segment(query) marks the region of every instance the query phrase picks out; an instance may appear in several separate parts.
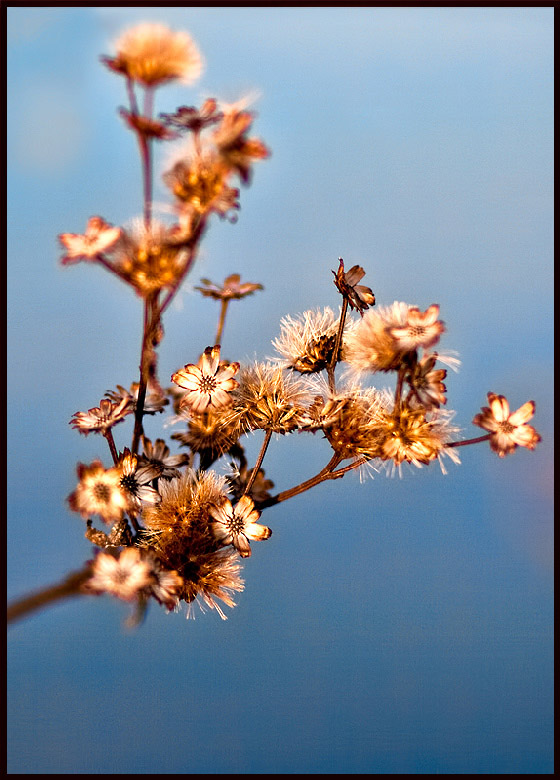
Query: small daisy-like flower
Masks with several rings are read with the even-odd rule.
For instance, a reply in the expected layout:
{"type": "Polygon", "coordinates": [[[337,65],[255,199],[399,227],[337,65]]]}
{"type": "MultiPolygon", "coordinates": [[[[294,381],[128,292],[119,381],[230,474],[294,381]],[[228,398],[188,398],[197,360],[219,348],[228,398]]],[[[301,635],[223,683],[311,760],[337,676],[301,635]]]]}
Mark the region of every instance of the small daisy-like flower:
{"type": "Polygon", "coordinates": [[[242,367],[239,378],[239,387],[236,393],[235,413],[239,416],[241,426],[249,430],[262,429],[284,434],[297,428],[299,419],[307,394],[301,379],[293,375],[285,375],[281,366],[270,363],[261,363],[257,362],[253,365],[242,367]]]}
{"type": "Polygon", "coordinates": [[[150,118],[145,117],[141,115],[130,112],[123,108],[120,108],[119,113],[130,128],[136,131],[144,137],[159,140],[172,140],[177,138],[179,135],[171,131],[162,123],[150,118]]]}
{"type": "Polygon", "coordinates": [[[390,306],[367,311],[356,325],[345,334],[343,341],[343,360],[348,363],[355,372],[360,373],[382,371],[386,372],[396,370],[402,365],[403,353],[396,340],[390,333],[393,328],[406,328],[408,321],[408,313],[410,308],[407,303],[395,302],[390,306]]]}
{"type": "Polygon", "coordinates": [[[87,412],[76,412],[69,423],[82,434],[87,435],[92,432],[95,432],[104,434],[116,424],[122,421],[124,417],[132,412],[132,398],[123,397],[119,402],[113,402],[107,399],[101,399],[99,407],[90,408],[87,412]]]}
{"type": "Polygon", "coordinates": [[[139,458],[139,466],[149,466],[158,471],[158,478],[169,479],[181,476],[181,472],[176,468],[186,464],[188,457],[181,454],[172,456],[168,447],[163,439],[157,439],[153,445],[150,439],[142,435],[143,453],[139,458]]]}
{"type": "Polygon", "coordinates": [[[360,314],[371,306],[375,305],[375,296],[370,288],[363,285],[358,284],[365,275],[365,271],[360,265],[355,265],[346,272],[344,270],[344,262],[342,258],[339,258],[339,270],[331,272],[335,275],[334,283],[338,290],[347,300],[351,308],[360,312],[360,314]]]}
{"type": "Polygon", "coordinates": [[[248,495],[242,496],[235,508],[227,498],[218,506],[209,507],[209,511],[214,520],[213,529],[215,537],[225,545],[232,544],[238,551],[242,557],[248,557],[252,554],[249,539],[256,540],[264,540],[269,538],[272,532],[268,527],[257,524],[260,514],[254,507],[254,502],[248,495]]]}
{"type": "Polygon", "coordinates": [[[141,508],[143,503],[150,504],[157,504],[160,500],[160,494],[148,484],[160,475],[159,469],[150,464],[148,465],[139,465],[137,456],[132,454],[128,448],[125,448],[118,465],[120,473],[120,486],[130,497],[131,502],[134,508],[138,510],[141,508]]]}
{"type": "Polygon", "coordinates": [[[172,610],[178,606],[179,600],[179,595],[184,585],[183,578],[175,571],[170,571],[163,568],[160,560],[152,554],[148,553],[145,557],[151,565],[152,575],[152,581],[149,588],[150,592],[159,603],[165,606],[168,610],[172,610]]]}
{"type": "MultiPolygon", "coordinates": [[[[148,382],[148,385],[143,410],[144,414],[154,415],[163,411],[165,405],[169,404],[168,400],[159,390],[154,388],[153,383],[148,382]]],[[[129,391],[122,386],[117,385],[117,391],[106,391],[105,396],[116,403],[120,403],[124,399],[130,400],[132,410],[136,409],[139,387],[139,383],[135,382],[131,384],[129,391]]]]}
{"type": "Polygon", "coordinates": [[[189,364],[172,375],[171,380],[180,387],[187,391],[182,400],[181,404],[191,408],[193,412],[200,414],[210,406],[218,409],[231,404],[232,400],[229,392],[239,385],[233,377],[241,365],[237,362],[231,363],[220,361],[220,346],[216,345],[212,347],[207,347],[201,357],[197,365],[189,364]]]}
{"type": "Polygon", "coordinates": [[[114,467],[106,470],[100,460],[94,460],[89,466],[80,463],[77,467],[79,482],[75,490],[68,498],[69,505],[72,510],[78,512],[85,518],[96,513],[108,524],[112,524],[121,519],[123,513],[131,509],[133,504],[130,494],[124,490],[121,484],[122,474],[119,468],[114,467]]]}
{"type": "Polygon", "coordinates": [[[255,138],[246,138],[255,117],[253,113],[241,110],[234,106],[225,112],[221,123],[213,135],[213,140],[226,167],[237,172],[242,182],[248,185],[251,175],[251,166],[254,161],[269,157],[270,152],[263,142],[255,138]]]}
{"type": "Polygon", "coordinates": [[[224,300],[241,299],[251,294],[257,290],[263,290],[263,285],[255,283],[241,283],[239,274],[232,274],[225,279],[222,288],[208,280],[204,278],[200,280],[205,287],[195,287],[195,289],[201,292],[203,296],[213,298],[217,300],[224,300]]]}
{"type": "Polygon", "coordinates": [[[84,235],[65,233],[58,235],[59,242],[67,251],[61,262],[66,265],[81,260],[95,260],[104,252],[113,248],[122,235],[121,228],[113,227],[107,223],[99,216],[94,216],[89,219],[84,235]]]}
{"type": "Polygon", "coordinates": [[[187,84],[194,82],[202,73],[202,59],[195,44],[186,32],[174,32],[163,24],[141,23],[126,31],[116,42],[115,46],[117,54],[114,58],[102,56],[102,61],[112,70],[148,87],[153,87],[178,79],[187,84]]]}
{"type": "Polygon", "coordinates": [[[210,98],[205,101],[200,110],[194,107],[180,106],[174,114],[161,113],[160,116],[164,123],[181,130],[189,130],[196,134],[200,133],[204,129],[219,122],[223,117],[223,113],[218,110],[216,99],[210,98]]]}
{"type": "Polygon", "coordinates": [[[438,319],[439,311],[439,305],[432,303],[425,312],[421,312],[417,307],[411,307],[408,311],[406,324],[400,327],[396,326],[390,328],[390,333],[396,341],[397,347],[400,351],[412,351],[420,347],[428,348],[434,345],[439,339],[441,334],[445,329],[444,323],[438,319]]]}
{"type": "Polygon", "coordinates": [[[447,399],[445,395],[446,391],[446,387],[442,380],[446,378],[447,372],[445,369],[435,369],[434,367],[438,357],[437,352],[433,354],[425,354],[415,365],[410,375],[411,393],[411,402],[415,399],[426,409],[439,408],[440,404],[447,404],[447,399]]]}
{"type": "Polygon", "coordinates": [[[324,370],[330,363],[335,344],[338,325],[338,321],[330,307],[320,310],[310,310],[305,312],[297,318],[293,318],[289,315],[283,318],[280,323],[281,335],[272,342],[274,347],[283,357],[282,365],[302,373],[314,373],[324,370]]]}
{"type": "Polygon", "coordinates": [[[510,413],[509,403],[504,396],[489,392],[488,397],[489,407],[482,407],[481,412],[474,417],[473,423],[491,433],[490,444],[492,450],[502,458],[511,453],[519,446],[533,450],[542,438],[535,429],[526,423],[533,417],[535,410],[535,401],[528,401],[514,412],[510,413]]]}
{"type": "Polygon", "coordinates": [[[153,582],[153,570],[151,562],[144,558],[140,549],[133,547],[127,547],[121,551],[118,556],[102,552],[97,555],[92,565],[92,576],[86,583],[84,587],[88,590],[95,593],[108,593],[127,601],[131,601],[139,597],[142,591],[153,582]]]}

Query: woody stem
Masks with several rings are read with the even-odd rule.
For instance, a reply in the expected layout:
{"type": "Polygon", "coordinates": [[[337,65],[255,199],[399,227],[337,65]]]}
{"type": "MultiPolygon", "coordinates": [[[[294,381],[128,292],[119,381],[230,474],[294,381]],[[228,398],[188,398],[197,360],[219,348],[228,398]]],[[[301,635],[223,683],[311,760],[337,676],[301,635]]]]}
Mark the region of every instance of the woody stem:
{"type": "Polygon", "coordinates": [[[446,443],[444,446],[449,448],[456,447],[464,446],[481,442],[487,441],[491,438],[491,434],[487,434],[482,436],[467,440],[463,441],[446,443]]]}
{"type": "Polygon", "coordinates": [[[220,312],[216,335],[215,339],[214,344],[218,345],[222,343],[221,342],[227,309],[229,304],[229,299],[222,299],[221,302],[220,312]]]}
{"type": "Polygon", "coordinates": [[[358,462],[337,471],[334,471],[342,459],[339,455],[335,453],[327,465],[317,474],[313,477],[288,490],[281,492],[275,496],[271,497],[260,504],[259,508],[263,508],[274,505],[300,494],[308,490],[326,480],[340,478],[349,470],[356,467],[358,462]]]}
{"type": "Polygon", "coordinates": [[[267,450],[273,430],[269,429],[265,431],[265,435],[258,458],[247,483],[244,490],[243,495],[247,495],[249,492],[255,480],[267,450]]]}
{"type": "Polygon", "coordinates": [[[72,573],[61,582],[53,586],[49,586],[30,595],[13,602],[7,608],[7,621],[10,622],[21,618],[28,614],[41,608],[42,607],[68,597],[81,595],[80,587],[87,581],[91,575],[91,570],[88,564],[83,570],[72,573]]]}

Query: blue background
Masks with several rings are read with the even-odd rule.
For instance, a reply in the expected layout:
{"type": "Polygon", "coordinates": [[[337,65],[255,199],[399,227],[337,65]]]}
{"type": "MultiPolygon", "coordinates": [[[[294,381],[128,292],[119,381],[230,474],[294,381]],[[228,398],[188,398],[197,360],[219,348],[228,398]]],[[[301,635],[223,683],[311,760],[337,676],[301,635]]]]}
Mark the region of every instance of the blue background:
{"type": "MultiPolygon", "coordinates": [[[[75,465],[108,455],[101,437],[81,437],[67,425],[72,413],[97,405],[105,390],[137,379],[142,302],[101,269],[84,265],[61,269],[57,234],[83,231],[91,214],[121,225],[141,212],[140,172],[134,140],[115,111],[126,102],[124,83],[97,60],[124,27],[140,20],[160,21],[191,32],[206,61],[205,73],[193,88],[170,86],[157,91],[157,112],[214,96],[229,102],[257,91],[255,132],[274,152],[256,171],[236,225],[216,220],[204,241],[199,263],[167,316],[160,360],[162,378],[191,360],[213,339],[218,305],[191,291],[203,275],[217,282],[233,271],[266,289],[231,306],[222,348],[229,359],[270,356],[281,316],[338,303],[331,273],[339,257],[364,266],[380,306],[400,299],[423,308],[437,301],[447,328],[440,348],[459,350],[461,372],[448,374],[448,404],[467,438],[481,432],[469,423],[490,390],[507,395],[514,409],[532,397],[542,442],[534,453],[523,450],[501,461],[484,445],[461,449],[462,464],[443,476],[437,466],[364,482],[354,473],[266,511],[263,519],[274,531],[244,566],[246,587],[226,622],[213,612],[189,620],[154,608],[135,633],[122,628],[128,608],[117,600],[86,598],[58,604],[9,629],[9,773],[552,773],[552,624],[553,378],[552,302],[553,8],[165,8],[11,8],[8,13],[8,594],[11,598],[59,580],[91,555],[81,519],[64,504],[76,484],[75,465]]],[[[280,491],[317,472],[330,456],[322,438],[294,435],[273,441],[263,467],[280,491]]],[[[148,436],[171,435],[160,417],[148,420],[148,436]]],[[[114,432],[121,449],[130,435],[124,423],[114,432]]],[[[257,433],[247,444],[253,459],[262,441],[257,433]]],[[[169,202],[158,173],[155,199],[169,202]]],[[[168,152],[160,149],[159,173],[168,152]]]]}

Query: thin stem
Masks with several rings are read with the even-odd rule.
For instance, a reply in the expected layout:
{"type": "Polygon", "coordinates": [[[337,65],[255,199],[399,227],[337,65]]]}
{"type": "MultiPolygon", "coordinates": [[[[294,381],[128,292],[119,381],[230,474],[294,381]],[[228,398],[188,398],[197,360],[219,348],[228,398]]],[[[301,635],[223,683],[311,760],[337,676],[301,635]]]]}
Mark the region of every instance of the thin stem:
{"type": "Polygon", "coordinates": [[[111,429],[109,428],[103,434],[106,439],[110,449],[114,464],[116,465],[118,461],[118,455],[115,444],[111,429]]]}
{"type": "Polygon", "coordinates": [[[131,452],[133,455],[137,453],[140,438],[143,432],[143,419],[145,399],[148,381],[149,367],[149,354],[152,348],[152,341],[154,332],[160,317],[157,305],[157,291],[145,299],[144,304],[144,325],[140,363],[140,379],[135,414],[135,423],[131,448],[131,452]]]}
{"type": "Polygon", "coordinates": [[[395,400],[394,405],[395,411],[400,410],[404,377],[406,369],[401,368],[398,370],[397,381],[395,392],[395,400]]]}
{"type": "Polygon", "coordinates": [[[266,430],[264,439],[255,465],[252,470],[251,475],[244,489],[243,496],[248,494],[255,480],[267,450],[272,434],[272,429],[266,430]]]}
{"type": "Polygon", "coordinates": [[[487,441],[491,438],[491,434],[487,434],[482,436],[467,440],[463,441],[446,443],[444,446],[448,448],[464,446],[481,442],[487,441]]]}
{"type": "Polygon", "coordinates": [[[340,348],[348,306],[348,299],[343,297],[342,309],[338,329],[332,354],[330,363],[327,369],[329,388],[333,393],[335,390],[335,368],[338,361],[340,348]]]}
{"type": "Polygon", "coordinates": [[[51,604],[62,599],[74,596],[82,595],[80,588],[91,577],[91,570],[89,564],[85,568],[80,571],[74,572],[68,576],[61,582],[55,585],[47,587],[28,596],[11,603],[7,609],[7,621],[11,622],[21,618],[32,612],[37,610],[46,605],[51,604]]]}
{"type": "Polygon", "coordinates": [[[221,342],[227,309],[229,304],[229,299],[226,298],[221,300],[220,314],[217,328],[216,337],[214,343],[215,345],[221,344],[221,342]]]}
{"type": "Polygon", "coordinates": [[[189,239],[185,243],[185,248],[188,248],[190,253],[182,272],[169,291],[161,304],[159,311],[161,315],[171,302],[178,290],[182,282],[190,270],[196,258],[198,244],[206,225],[206,218],[202,216],[196,227],[189,239]]]}

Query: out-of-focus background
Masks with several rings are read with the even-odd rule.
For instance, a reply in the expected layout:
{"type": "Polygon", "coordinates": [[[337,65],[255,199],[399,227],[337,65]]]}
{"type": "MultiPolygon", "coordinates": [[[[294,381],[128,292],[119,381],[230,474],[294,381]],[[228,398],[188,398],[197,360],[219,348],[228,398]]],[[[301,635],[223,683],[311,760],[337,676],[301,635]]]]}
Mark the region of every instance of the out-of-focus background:
{"type": "MultiPolygon", "coordinates": [[[[74,412],[96,406],[106,390],[137,380],[142,302],[102,270],[85,264],[62,269],[56,236],[63,232],[81,233],[92,214],[122,225],[141,212],[140,168],[134,139],[116,112],[127,101],[123,81],[98,62],[124,28],[141,20],[159,21],[190,32],[205,58],[205,72],[194,88],[171,86],[158,90],[156,112],[199,103],[210,95],[229,102],[252,95],[256,134],[272,148],[272,158],[257,165],[252,186],[242,192],[238,224],[214,221],[193,274],[166,318],[160,365],[163,379],[212,344],[219,305],[192,290],[204,275],[218,283],[234,271],[266,289],[231,306],[222,352],[232,361],[269,357],[282,315],[339,303],[331,278],[339,257],[363,265],[380,306],[400,299],[423,309],[436,301],[448,329],[439,346],[460,352],[461,370],[448,376],[448,404],[467,438],[481,432],[470,424],[490,390],[507,395],[513,409],[534,398],[541,445],[500,461],[485,444],[461,450],[462,466],[403,469],[402,478],[378,474],[362,483],[355,472],[267,511],[263,519],[274,530],[270,541],[255,544],[243,570],[247,586],[225,622],[213,611],[190,620],[153,607],[138,631],[125,630],[126,605],[108,598],[71,600],[34,615],[9,629],[9,762],[10,773],[552,773],[552,631],[553,374],[552,306],[553,8],[16,7],[7,8],[8,134],[8,596],[15,597],[58,580],[92,555],[82,521],[64,502],[76,483],[76,462],[109,457],[102,437],[81,437],[67,425],[74,412]]],[[[328,446],[320,437],[291,435],[273,441],[263,467],[280,491],[312,475],[329,459],[328,446]]],[[[170,203],[160,178],[168,151],[160,148],[155,198],[170,203]]],[[[147,421],[148,436],[171,435],[160,416],[147,421]]],[[[130,435],[125,423],[114,431],[121,449],[130,435]]],[[[257,433],[248,443],[253,459],[261,442],[257,433]]]]}

